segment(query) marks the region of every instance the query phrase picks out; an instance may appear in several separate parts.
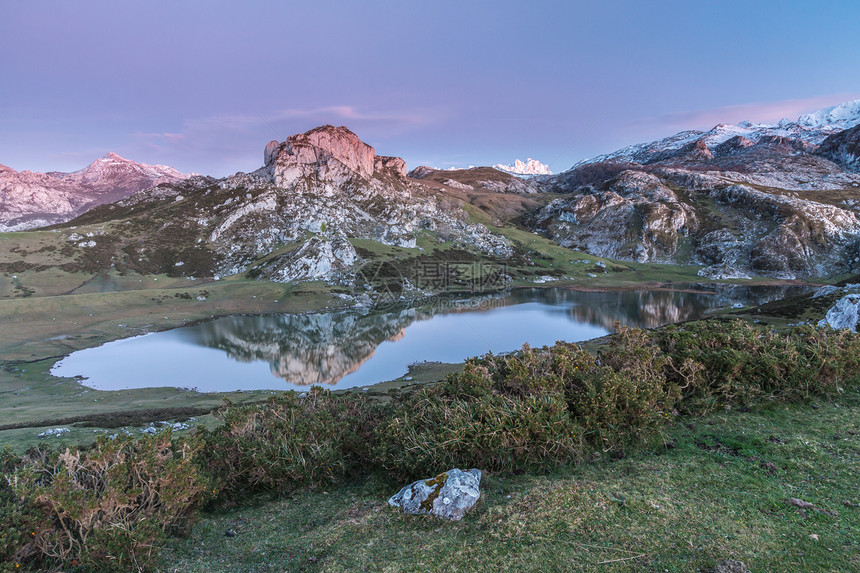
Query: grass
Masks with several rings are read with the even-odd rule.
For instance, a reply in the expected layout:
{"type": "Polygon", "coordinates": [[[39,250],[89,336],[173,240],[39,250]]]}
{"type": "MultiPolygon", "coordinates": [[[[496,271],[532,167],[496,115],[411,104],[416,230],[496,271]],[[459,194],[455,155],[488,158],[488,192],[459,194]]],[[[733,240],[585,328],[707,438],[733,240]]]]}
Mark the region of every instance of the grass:
{"type": "Polygon", "coordinates": [[[433,518],[400,515],[384,503],[403,484],[383,482],[378,478],[357,478],[344,487],[322,491],[307,491],[282,499],[264,497],[207,514],[187,539],[175,540],[163,555],[161,571],[459,571],[685,571],[706,570],[725,557],[742,560],[754,571],[846,571],[860,569],[860,512],[856,476],[860,461],[860,396],[852,392],[836,402],[819,401],[810,406],[780,406],[756,412],[722,412],[702,418],[691,418],[671,429],[664,439],[670,448],[636,452],[616,462],[604,458],[544,475],[485,474],[480,503],[461,523],[442,523],[433,518]],[[814,504],[817,509],[802,511],[786,502],[795,497],[814,504]]]}

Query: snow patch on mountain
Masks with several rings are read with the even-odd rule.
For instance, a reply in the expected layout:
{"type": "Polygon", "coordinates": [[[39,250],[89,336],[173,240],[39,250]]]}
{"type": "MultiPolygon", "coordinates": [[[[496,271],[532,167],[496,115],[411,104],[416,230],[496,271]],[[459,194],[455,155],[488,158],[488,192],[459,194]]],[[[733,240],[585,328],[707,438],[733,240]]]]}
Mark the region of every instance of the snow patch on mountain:
{"type": "Polygon", "coordinates": [[[548,175],[552,174],[549,166],[529,157],[526,162],[516,159],[513,165],[496,164],[493,167],[498,170],[517,175],[548,175]]]}
{"type": "Polygon", "coordinates": [[[860,100],[853,100],[834,106],[822,109],[812,113],[801,116],[796,123],[802,126],[811,129],[826,127],[827,126],[841,130],[848,129],[856,125],[860,124],[860,100]]]}
{"type": "Polygon", "coordinates": [[[787,137],[815,145],[819,145],[829,136],[860,124],[860,100],[854,100],[801,116],[795,123],[785,118],[776,124],[757,124],[747,121],[736,124],[720,124],[708,131],[700,131],[696,130],[684,131],[660,140],[632,145],[608,154],[601,155],[575,164],[572,169],[583,165],[610,161],[617,162],[644,163],[655,154],[676,151],[696,141],[702,141],[709,149],[723,143],[736,136],[743,136],[754,143],[767,136],[787,137]]]}

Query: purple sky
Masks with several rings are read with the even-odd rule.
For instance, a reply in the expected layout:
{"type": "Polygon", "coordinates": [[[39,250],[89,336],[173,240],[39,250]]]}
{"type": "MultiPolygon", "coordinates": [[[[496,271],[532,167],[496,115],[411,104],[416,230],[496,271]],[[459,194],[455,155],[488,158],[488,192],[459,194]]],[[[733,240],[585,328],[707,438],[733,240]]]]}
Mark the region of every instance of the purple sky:
{"type": "Polygon", "coordinates": [[[348,126],[380,153],[405,157],[408,165],[463,166],[536,158],[560,172],[580,159],[691,128],[707,129],[720,122],[774,121],[860,97],[860,38],[855,29],[860,17],[860,3],[853,1],[807,2],[585,1],[527,2],[487,1],[384,2],[380,1],[258,2],[67,2],[0,0],[0,163],[21,170],[75,170],[111,150],[138,161],[172,165],[181,170],[220,175],[259,168],[265,143],[326,123],[348,126]]]}

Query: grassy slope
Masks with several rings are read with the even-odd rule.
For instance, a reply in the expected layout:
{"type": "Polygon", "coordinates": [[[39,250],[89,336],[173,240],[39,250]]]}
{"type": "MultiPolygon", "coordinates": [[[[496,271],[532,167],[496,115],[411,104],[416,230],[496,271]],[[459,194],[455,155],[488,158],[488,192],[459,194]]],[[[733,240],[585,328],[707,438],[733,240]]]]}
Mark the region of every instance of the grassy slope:
{"type": "Polygon", "coordinates": [[[786,407],[746,413],[728,412],[691,420],[669,431],[667,438],[673,449],[636,452],[621,461],[600,460],[545,475],[485,475],[480,503],[462,522],[449,524],[427,517],[400,515],[384,502],[401,485],[360,478],[343,487],[301,493],[289,499],[262,500],[205,515],[188,539],[176,540],[164,554],[163,571],[426,571],[430,570],[507,571],[693,571],[707,569],[723,558],[744,560],[753,571],[860,571],[860,495],[855,485],[860,462],[860,397],[855,392],[836,403],[786,407]],[[807,510],[805,516],[786,501],[793,496],[812,503],[821,511],[807,510]],[[236,537],[224,537],[227,529],[236,531],[236,537]]]}

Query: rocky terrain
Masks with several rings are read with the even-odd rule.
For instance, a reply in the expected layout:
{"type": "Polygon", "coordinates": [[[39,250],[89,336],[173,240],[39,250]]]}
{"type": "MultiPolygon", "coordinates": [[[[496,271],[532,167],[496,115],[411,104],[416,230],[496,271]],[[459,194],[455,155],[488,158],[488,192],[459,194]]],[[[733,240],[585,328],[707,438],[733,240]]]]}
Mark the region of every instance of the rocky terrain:
{"type": "Polygon", "coordinates": [[[67,221],[97,205],[113,202],[150,187],[163,183],[172,183],[184,180],[190,176],[167,166],[138,163],[124,158],[114,153],[108,153],[84,169],[69,173],[54,172],[42,173],[26,171],[19,172],[0,164],[0,232],[29,229],[67,221]]]}
{"type": "Polygon", "coordinates": [[[835,275],[855,271],[860,261],[860,175],[856,171],[860,102],[851,102],[799,118],[795,123],[784,120],[776,125],[719,125],[707,132],[684,132],[659,141],[633,146],[580,164],[558,176],[539,178],[543,189],[567,194],[529,216],[528,225],[563,245],[604,257],[643,262],[671,262],[706,266],[699,275],[714,278],[743,278],[756,275],[786,278],[835,275]]]}
{"type": "MultiPolygon", "coordinates": [[[[52,253],[57,265],[67,271],[99,272],[113,269],[140,274],[219,278],[237,274],[280,282],[326,280],[351,287],[368,282],[361,272],[371,273],[376,283],[406,278],[406,288],[419,288],[408,281],[408,269],[364,267],[382,248],[414,258],[417,266],[440,245],[451,248],[465,260],[505,261],[515,254],[509,240],[470,220],[459,201],[445,195],[446,186],[429,184],[406,176],[405,162],[400,158],[380,156],[346,127],[323,126],[265,146],[263,167],[251,173],[241,173],[221,179],[199,176],[152,187],[111,204],[98,206],[72,221],[56,228],[64,247],[52,253]]],[[[500,177],[520,180],[500,173],[500,177]]]]}

